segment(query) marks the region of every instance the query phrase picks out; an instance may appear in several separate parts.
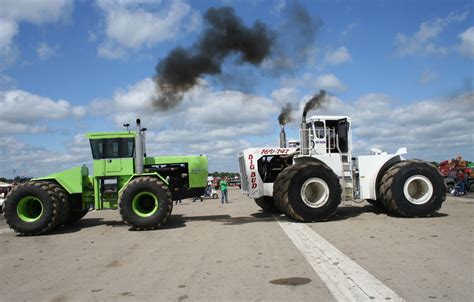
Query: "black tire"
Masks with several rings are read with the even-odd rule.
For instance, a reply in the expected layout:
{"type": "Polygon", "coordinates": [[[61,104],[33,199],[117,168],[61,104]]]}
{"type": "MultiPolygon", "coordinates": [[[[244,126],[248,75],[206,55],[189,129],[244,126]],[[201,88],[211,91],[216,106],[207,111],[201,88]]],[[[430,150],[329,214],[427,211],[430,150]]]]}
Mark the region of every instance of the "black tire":
{"type": "Polygon", "coordinates": [[[133,179],[124,190],[120,197],[119,203],[120,213],[124,222],[139,230],[157,229],[161,224],[166,222],[171,213],[173,204],[171,193],[163,182],[153,177],[146,176],[133,179]]]}
{"type": "Polygon", "coordinates": [[[382,202],[380,201],[382,200],[378,200],[368,199],[366,201],[370,204],[379,209],[385,209],[385,208],[382,202]]]}
{"type": "Polygon", "coordinates": [[[82,194],[74,194],[68,196],[68,200],[70,204],[71,209],[67,219],[66,224],[74,223],[75,222],[83,218],[89,211],[89,209],[83,209],[82,196],[82,194]]]}
{"type": "Polygon", "coordinates": [[[472,182],[468,184],[468,189],[467,187],[466,191],[471,193],[474,192],[474,182],[472,182]]]}
{"type": "Polygon", "coordinates": [[[218,194],[217,193],[213,193],[212,196],[213,199],[218,199],[218,194]]]}
{"type": "Polygon", "coordinates": [[[437,169],[429,163],[417,160],[399,162],[395,164],[387,170],[382,178],[380,186],[380,193],[382,202],[389,211],[398,215],[406,217],[421,217],[431,215],[440,209],[446,198],[446,188],[443,177],[437,169]]]}
{"type": "Polygon", "coordinates": [[[274,184],[274,189],[273,193],[278,208],[291,218],[300,221],[323,221],[328,219],[335,212],[341,201],[342,190],[338,178],[333,171],[324,165],[319,163],[304,163],[297,165],[291,166],[283,170],[278,176],[274,184]],[[304,196],[302,194],[302,188],[306,188],[304,196]],[[317,195],[308,196],[309,191],[317,195]],[[314,198],[318,198],[319,202],[315,202],[314,198]],[[319,195],[324,192],[327,196],[319,195]]]}
{"type": "Polygon", "coordinates": [[[19,234],[24,235],[38,235],[43,234],[49,231],[63,223],[64,213],[62,213],[67,205],[67,201],[64,199],[65,195],[64,191],[61,187],[54,183],[46,182],[28,182],[14,187],[5,200],[4,209],[4,216],[8,225],[19,234]]]}
{"type": "Polygon", "coordinates": [[[60,225],[64,225],[68,223],[69,218],[71,214],[71,203],[69,202],[67,193],[62,187],[57,184],[53,182],[44,182],[44,184],[47,184],[57,195],[60,201],[59,205],[60,205],[59,209],[60,217],[60,225]]]}
{"type": "Polygon", "coordinates": [[[89,209],[84,209],[80,211],[71,211],[69,218],[67,222],[68,224],[73,223],[83,218],[89,211],[89,209]]]}
{"type": "Polygon", "coordinates": [[[254,199],[255,203],[265,212],[274,213],[276,213],[280,214],[284,212],[282,212],[279,210],[273,197],[266,196],[262,196],[262,197],[254,199]]]}

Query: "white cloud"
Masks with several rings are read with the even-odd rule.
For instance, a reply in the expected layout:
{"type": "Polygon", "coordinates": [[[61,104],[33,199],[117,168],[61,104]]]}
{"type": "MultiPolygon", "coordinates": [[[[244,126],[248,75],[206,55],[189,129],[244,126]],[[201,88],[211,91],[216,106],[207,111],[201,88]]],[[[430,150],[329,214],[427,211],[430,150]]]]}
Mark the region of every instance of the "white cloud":
{"type": "Polygon", "coordinates": [[[211,169],[220,169],[238,171],[235,156],[243,147],[250,146],[249,139],[253,137],[261,138],[273,134],[274,126],[278,124],[276,117],[280,109],[269,99],[236,91],[228,90],[215,92],[203,81],[184,96],[183,100],[178,106],[167,111],[159,111],[154,107],[153,102],[158,93],[151,78],[147,78],[122,90],[117,91],[111,99],[105,100],[96,100],[91,106],[89,111],[105,116],[120,128],[125,122],[133,125],[136,118],[140,117],[144,126],[150,129],[147,135],[147,152],[154,155],[205,154],[210,156],[211,169]]]}
{"type": "Polygon", "coordinates": [[[49,44],[42,42],[44,43],[40,43],[35,49],[39,58],[44,61],[47,60],[56,54],[56,47],[52,47],[48,45],[49,44]]]}
{"type": "Polygon", "coordinates": [[[18,33],[18,25],[13,21],[8,19],[4,19],[0,18],[0,49],[2,49],[11,45],[13,37],[18,33]]]}
{"type": "Polygon", "coordinates": [[[412,55],[417,53],[428,54],[438,54],[443,55],[447,53],[447,48],[445,47],[436,45],[436,41],[438,37],[449,24],[453,22],[459,22],[465,20],[470,12],[466,11],[461,13],[455,12],[451,12],[446,18],[437,18],[433,20],[424,22],[421,23],[418,31],[411,36],[401,33],[397,34],[395,42],[396,46],[395,53],[400,56],[412,55]]]}
{"type": "Polygon", "coordinates": [[[339,64],[350,61],[351,60],[351,56],[349,52],[346,47],[339,47],[333,51],[326,54],[325,61],[326,62],[330,64],[339,64]]]}
{"type": "Polygon", "coordinates": [[[273,102],[279,106],[282,106],[288,103],[295,103],[298,99],[298,91],[296,88],[292,87],[283,87],[272,91],[271,95],[273,102]]]}
{"type": "Polygon", "coordinates": [[[19,0],[1,0],[0,19],[0,70],[5,68],[14,62],[18,54],[18,52],[13,42],[14,37],[19,34],[19,22],[25,22],[32,23],[38,25],[49,22],[56,22],[69,16],[73,6],[73,2],[68,0],[45,0],[41,1],[19,0]]]}
{"type": "Polygon", "coordinates": [[[439,74],[429,69],[424,69],[420,77],[419,82],[423,85],[425,85],[439,78],[439,74]]]}
{"type": "Polygon", "coordinates": [[[184,31],[188,32],[197,30],[200,25],[200,15],[193,11],[190,5],[180,0],[161,4],[160,1],[121,1],[97,0],[98,7],[105,13],[105,33],[107,38],[99,47],[98,52],[99,56],[106,58],[113,59],[119,58],[124,56],[124,49],[138,49],[144,47],[151,47],[160,42],[167,41],[173,39],[184,31]]]}
{"type": "Polygon", "coordinates": [[[64,144],[65,151],[61,152],[50,150],[46,148],[31,145],[10,136],[0,136],[0,175],[6,177],[13,177],[13,168],[17,176],[36,177],[43,176],[52,173],[61,171],[75,166],[79,166],[83,164],[87,164],[91,163],[90,147],[83,134],[75,136],[64,144]]]}
{"type": "Polygon", "coordinates": [[[29,22],[35,24],[39,24],[57,21],[66,16],[70,13],[73,5],[72,1],[66,0],[44,0],[40,1],[22,0],[2,0],[2,10],[0,10],[0,17],[6,18],[20,22],[23,21],[29,22]]]}
{"type": "Polygon", "coordinates": [[[357,154],[369,154],[371,147],[378,147],[389,152],[394,152],[400,147],[407,146],[409,153],[409,158],[419,158],[427,160],[441,160],[451,158],[456,154],[460,154],[469,159],[474,159],[474,151],[473,147],[474,139],[472,129],[474,129],[474,120],[470,117],[474,116],[474,93],[470,92],[456,96],[420,101],[405,105],[396,105],[396,101],[384,94],[372,93],[361,96],[355,103],[345,103],[333,96],[317,114],[347,115],[352,117],[355,146],[357,154]]]}
{"type": "Polygon", "coordinates": [[[119,59],[125,57],[125,52],[123,48],[122,48],[116,43],[112,41],[105,41],[98,46],[97,52],[98,56],[103,58],[110,59],[119,59]]]}
{"type": "Polygon", "coordinates": [[[468,29],[460,34],[459,35],[460,40],[461,38],[461,43],[459,47],[459,51],[465,56],[469,58],[474,58],[474,27],[469,27],[468,29]]]}
{"type": "Polygon", "coordinates": [[[78,118],[85,116],[85,108],[81,106],[72,106],[67,100],[61,100],[55,101],[49,98],[44,97],[32,94],[28,92],[20,90],[12,90],[8,91],[0,92],[0,115],[1,119],[0,126],[0,133],[35,133],[47,130],[47,120],[59,120],[69,118],[78,118]]]}
{"type": "Polygon", "coordinates": [[[9,19],[4,19],[0,17],[0,71],[15,61],[17,53],[16,54],[16,49],[13,44],[13,38],[17,35],[18,31],[18,25],[13,21],[9,19]]]}
{"type": "Polygon", "coordinates": [[[330,91],[345,91],[347,88],[342,83],[335,75],[331,74],[326,74],[316,77],[315,86],[318,89],[324,89],[330,91]]]}

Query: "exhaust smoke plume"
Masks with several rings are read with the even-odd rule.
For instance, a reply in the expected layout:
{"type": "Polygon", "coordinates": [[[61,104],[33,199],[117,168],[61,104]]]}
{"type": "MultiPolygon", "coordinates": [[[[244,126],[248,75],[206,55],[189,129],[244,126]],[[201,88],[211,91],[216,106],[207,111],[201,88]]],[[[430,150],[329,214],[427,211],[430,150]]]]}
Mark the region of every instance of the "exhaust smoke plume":
{"type": "Polygon", "coordinates": [[[320,108],[323,103],[325,102],[326,98],[326,91],[324,90],[320,90],[320,93],[316,95],[313,96],[305,105],[303,112],[303,122],[304,120],[305,122],[307,113],[311,110],[320,108]]]}
{"type": "Polygon", "coordinates": [[[299,69],[301,65],[314,64],[315,52],[315,44],[318,33],[323,24],[322,19],[317,16],[310,15],[304,7],[297,1],[292,1],[287,3],[282,11],[282,22],[277,28],[278,35],[275,39],[275,44],[271,60],[265,65],[272,72],[279,74],[289,72],[293,72],[299,69]]]}
{"type": "Polygon", "coordinates": [[[250,27],[245,26],[242,21],[235,13],[234,9],[230,7],[220,7],[218,8],[209,8],[204,16],[205,24],[205,29],[200,38],[190,49],[176,48],[157,64],[155,80],[160,92],[158,99],[154,102],[158,109],[165,110],[173,107],[181,101],[184,93],[196,85],[200,76],[205,75],[213,75],[221,73],[221,67],[226,57],[235,53],[239,54],[241,63],[249,63],[257,66],[270,54],[273,42],[273,35],[266,25],[257,21],[250,27]]]}
{"type": "Polygon", "coordinates": [[[287,103],[282,109],[281,112],[278,117],[279,124],[283,126],[292,121],[293,120],[292,115],[291,116],[293,110],[292,105],[291,103],[287,103]]]}

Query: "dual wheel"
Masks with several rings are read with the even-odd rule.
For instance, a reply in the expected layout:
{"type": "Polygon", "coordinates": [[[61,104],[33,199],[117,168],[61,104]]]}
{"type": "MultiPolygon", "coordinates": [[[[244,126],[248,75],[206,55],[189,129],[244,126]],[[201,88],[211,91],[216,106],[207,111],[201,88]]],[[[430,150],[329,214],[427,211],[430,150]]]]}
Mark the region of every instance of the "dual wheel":
{"type": "Polygon", "coordinates": [[[305,163],[288,167],[279,174],[273,186],[273,197],[265,196],[255,199],[255,201],[265,212],[282,213],[293,219],[300,221],[322,221],[328,219],[336,210],[341,201],[341,189],[338,178],[331,170],[324,165],[317,163],[305,163]]]}
{"type": "Polygon", "coordinates": [[[380,199],[373,202],[378,204],[390,212],[397,215],[407,217],[418,217],[429,216],[439,210],[446,198],[446,189],[443,177],[435,167],[428,163],[418,160],[412,160],[408,161],[402,161],[395,164],[388,169],[384,174],[380,182],[378,190],[380,199]]]}
{"type": "MultiPolygon", "coordinates": [[[[56,227],[77,221],[86,215],[88,210],[82,208],[82,201],[80,196],[69,196],[63,188],[54,182],[42,181],[33,181],[16,186],[9,194],[4,204],[4,214],[7,224],[18,233],[22,235],[40,235],[52,230],[56,227]]],[[[120,214],[125,222],[138,230],[155,229],[167,220],[172,210],[172,203],[171,194],[163,182],[151,177],[140,177],[131,181],[124,190],[119,200],[120,214]]]]}
{"type": "Polygon", "coordinates": [[[59,226],[73,222],[83,217],[87,212],[87,210],[82,210],[76,211],[71,206],[71,202],[65,190],[60,186],[54,182],[42,181],[32,181],[14,187],[5,200],[4,209],[4,216],[8,225],[18,233],[22,235],[38,235],[43,234],[59,226]]]}
{"type": "Polygon", "coordinates": [[[319,163],[303,163],[286,168],[279,174],[274,184],[273,194],[275,205],[281,213],[285,213],[290,218],[300,221],[323,221],[328,219],[336,210],[341,201],[341,194],[342,192],[339,180],[335,173],[326,166],[319,163]]]}
{"type": "MultiPolygon", "coordinates": [[[[263,197],[255,200],[262,208],[271,209],[276,208],[279,212],[284,213],[291,218],[300,221],[325,221],[334,214],[341,201],[342,189],[337,175],[325,165],[318,163],[304,163],[288,167],[279,174],[274,184],[273,198],[263,197]]],[[[440,209],[446,197],[444,182],[442,177],[435,167],[423,161],[413,160],[399,162],[390,167],[384,174],[379,185],[379,200],[368,201],[376,205],[380,206],[397,215],[407,217],[419,217],[431,215],[440,209]]]]}

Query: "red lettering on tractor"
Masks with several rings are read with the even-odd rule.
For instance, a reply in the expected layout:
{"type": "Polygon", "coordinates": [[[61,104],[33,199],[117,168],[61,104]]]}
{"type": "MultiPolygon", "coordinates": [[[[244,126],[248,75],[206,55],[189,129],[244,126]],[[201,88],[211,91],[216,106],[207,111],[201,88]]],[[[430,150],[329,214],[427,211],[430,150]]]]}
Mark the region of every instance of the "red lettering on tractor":
{"type": "MultiPolygon", "coordinates": [[[[251,171],[251,185],[252,189],[253,189],[257,188],[257,184],[256,173],[255,171],[251,171]]],[[[248,155],[249,165],[249,169],[251,170],[255,170],[255,166],[253,162],[253,155],[251,154],[248,155]]]]}

